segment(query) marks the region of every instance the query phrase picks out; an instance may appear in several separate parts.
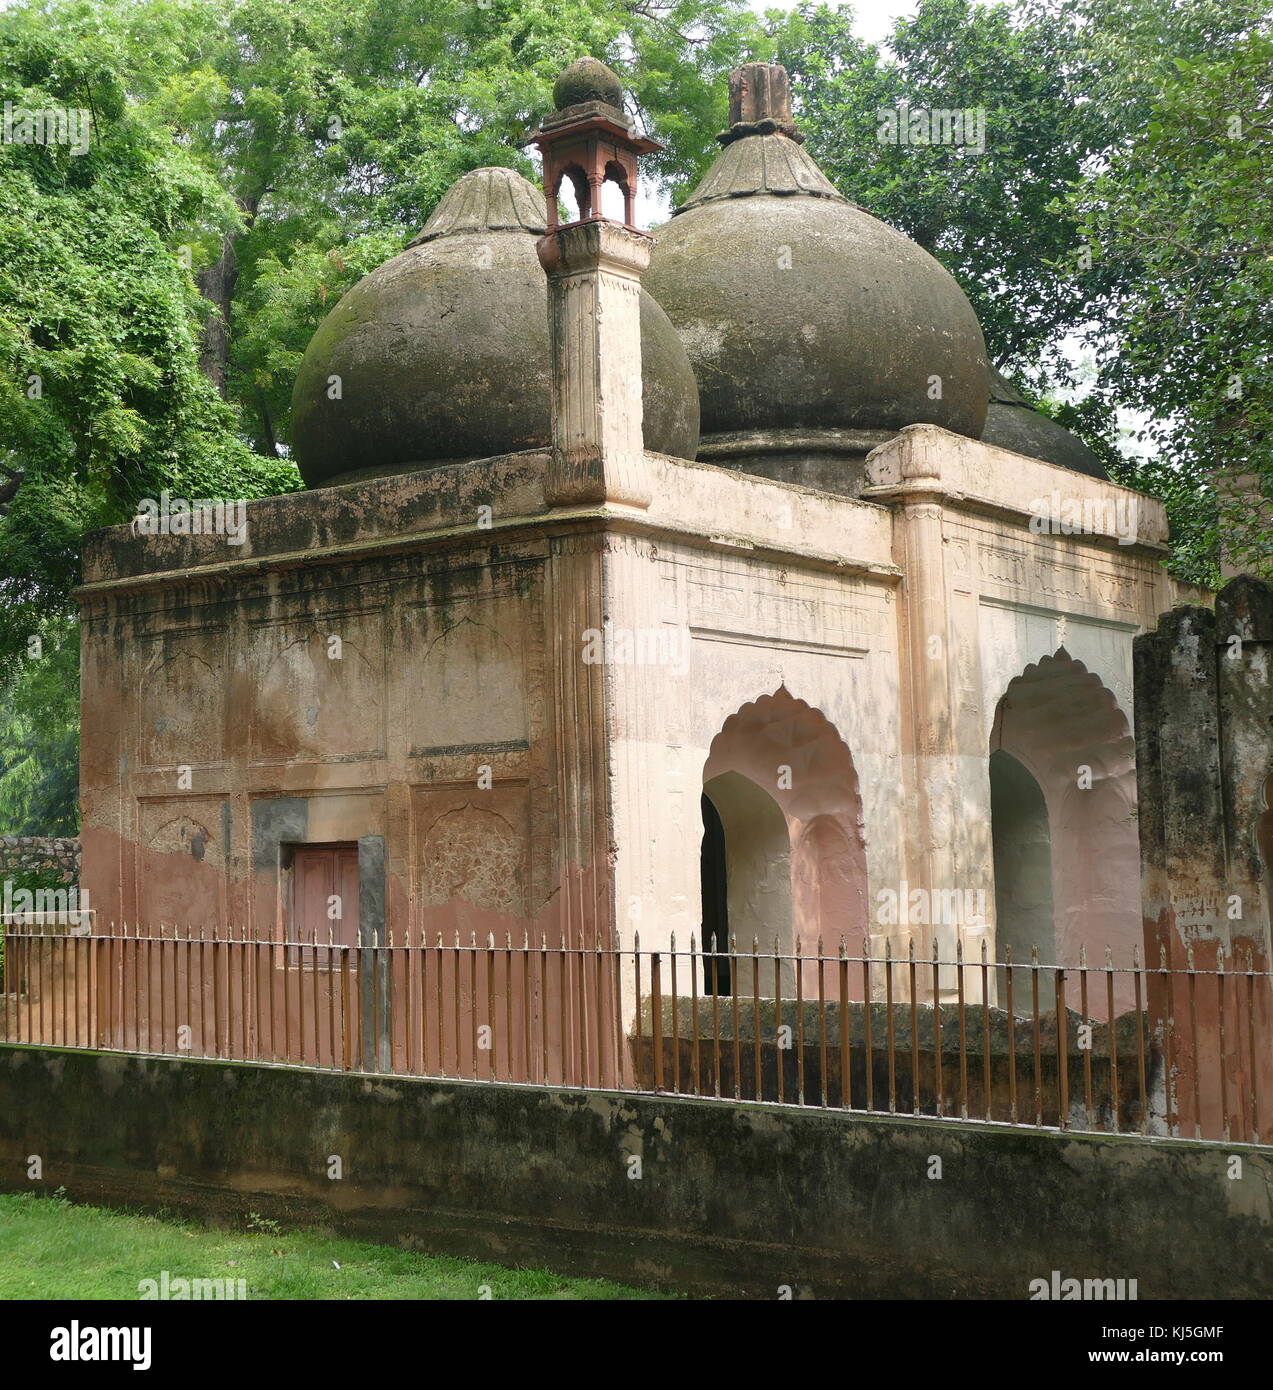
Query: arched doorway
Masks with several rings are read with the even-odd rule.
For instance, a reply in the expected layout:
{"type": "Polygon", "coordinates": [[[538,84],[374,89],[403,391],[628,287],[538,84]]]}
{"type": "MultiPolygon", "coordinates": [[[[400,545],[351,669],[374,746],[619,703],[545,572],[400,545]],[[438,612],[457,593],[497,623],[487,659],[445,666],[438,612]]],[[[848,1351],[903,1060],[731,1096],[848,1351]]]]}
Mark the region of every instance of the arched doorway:
{"type": "Polygon", "coordinates": [[[701,919],[702,923],[701,943],[704,960],[703,990],[708,993],[727,994],[732,992],[729,965],[719,957],[729,949],[729,920],[726,845],[724,826],[717,808],[705,791],[701,797],[703,836],[700,854],[701,919]]]}
{"type": "MultiPolygon", "coordinates": [[[[1126,717],[1103,682],[1061,647],[1013,679],[998,704],[990,740],[991,823],[996,873],[996,955],[1002,960],[1003,945],[1011,941],[1015,960],[1019,946],[1039,945],[1041,963],[1077,964],[1082,948],[1094,963],[1103,963],[1106,946],[1112,949],[1117,966],[1127,967],[1141,935],[1140,865],[1136,809],[1135,743],[1126,717]],[[1001,862],[1009,879],[1005,886],[998,883],[1001,862]],[[1044,869],[1044,835],[1051,875],[1044,869]],[[1050,895],[1043,887],[1050,876],[1050,895]]],[[[1130,974],[1116,976],[1115,1006],[1129,1008],[1135,996],[1130,974]]],[[[1040,1004],[1053,997],[1054,973],[1041,975],[1040,1004]]]]}
{"type": "MultiPolygon", "coordinates": [[[[1037,949],[1040,964],[1053,965],[1056,961],[1051,838],[1046,801],[1036,778],[1011,754],[999,748],[990,755],[991,816],[993,832],[996,939],[998,959],[1024,963],[1031,962],[1031,951],[1037,949]]],[[[1012,972],[1013,1003],[1029,1007],[1031,1002],[1029,972],[1018,970],[1012,972]]],[[[1055,983],[1049,974],[1040,979],[1040,1008],[1049,1008],[1055,1001],[1055,983]]],[[[1007,998],[1006,979],[999,980],[1001,1005],[1007,998]]]]}
{"type": "MultiPolygon", "coordinates": [[[[745,705],[727,719],[713,741],[704,770],[704,792],[722,827],[719,841],[709,813],[704,815],[703,875],[718,873],[717,861],[723,849],[727,930],[742,954],[750,954],[756,941],[764,953],[814,955],[820,939],[827,954],[834,955],[843,936],[851,954],[859,950],[868,925],[866,855],[858,781],[851,754],[829,719],[782,688],[745,705]]],[[[704,876],[703,940],[716,939],[719,896],[709,899],[706,887],[716,879],[704,876]]],[[[794,967],[785,963],[778,978],[785,993],[794,986],[794,967]]],[[[766,962],[762,993],[773,995],[773,967],[766,962]]],[[[810,964],[806,985],[816,990],[816,968],[810,964]]]]}
{"type": "Polygon", "coordinates": [[[708,992],[731,993],[730,969],[727,956],[732,936],[742,953],[751,953],[758,943],[761,951],[789,955],[793,949],[790,844],[786,820],[776,801],[759,786],[738,772],[726,772],[708,782],[704,791],[705,813],[704,845],[711,843],[709,865],[714,903],[719,905],[720,876],[724,876],[725,911],[708,918],[713,902],[705,892],[703,906],[704,987],[708,992]],[[715,835],[710,810],[720,828],[719,840],[715,835]]]}

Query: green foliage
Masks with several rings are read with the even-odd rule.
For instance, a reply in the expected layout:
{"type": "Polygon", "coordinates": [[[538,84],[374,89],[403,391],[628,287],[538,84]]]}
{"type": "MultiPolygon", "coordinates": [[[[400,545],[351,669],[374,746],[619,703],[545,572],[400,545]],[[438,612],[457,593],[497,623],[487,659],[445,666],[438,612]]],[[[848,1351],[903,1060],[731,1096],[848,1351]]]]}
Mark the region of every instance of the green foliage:
{"type": "Polygon", "coordinates": [[[1273,160],[1269,157],[1273,122],[1273,38],[1251,32],[1215,59],[1177,59],[1149,106],[1148,124],[1141,139],[1112,153],[1107,165],[1073,199],[1096,257],[1116,270],[1093,305],[1097,318],[1118,328],[1099,337],[1105,397],[1132,400],[1149,413],[1143,435],[1153,445],[1153,461],[1128,480],[1164,497],[1175,514],[1178,568],[1214,583],[1216,542],[1221,538],[1230,556],[1258,572],[1273,573],[1273,358],[1273,160]]]}
{"type": "Polygon", "coordinates": [[[232,214],[226,199],[206,169],[139,105],[126,99],[126,56],[120,44],[85,22],[86,8],[68,7],[73,24],[45,24],[33,7],[0,15],[0,85],[23,107],[85,107],[95,114],[90,148],[78,157],[64,145],[0,144],[0,436],[26,476],[0,532],[0,668],[22,655],[29,636],[70,611],[69,590],[78,579],[79,542],[87,529],[128,520],[138,499],[168,487],[180,496],[252,496],[295,487],[295,470],[283,461],[264,466],[236,434],[237,412],[219,398],[199,368],[199,339],[207,307],[167,242],[180,224],[193,218],[222,223],[232,214]]]}
{"type": "MultiPolygon", "coordinates": [[[[79,827],[78,802],[79,632],[75,622],[60,618],[45,622],[39,635],[39,654],[14,660],[0,679],[0,835],[75,835],[79,827]]],[[[13,876],[21,887],[57,887],[57,883],[31,882],[13,876]]]]}

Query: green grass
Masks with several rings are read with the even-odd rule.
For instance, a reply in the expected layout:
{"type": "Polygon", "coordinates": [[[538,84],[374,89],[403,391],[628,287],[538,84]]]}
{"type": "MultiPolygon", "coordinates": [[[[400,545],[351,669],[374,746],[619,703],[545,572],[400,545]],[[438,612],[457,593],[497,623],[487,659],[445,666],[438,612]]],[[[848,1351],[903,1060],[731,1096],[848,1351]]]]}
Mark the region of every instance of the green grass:
{"type": "Polygon", "coordinates": [[[173,1219],[134,1215],[70,1203],[59,1196],[45,1197],[0,1195],[0,1300],[45,1299],[136,1300],[141,1279],[159,1280],[164,1269],[171,1279],[245,1279],[248,1299],[284,1300],[391,1299],[428,1300],[475,1300],[485,1284],[493,1300],[613,1300],[657,1298],[661,1295],[600,1281],[568,1278],[537,1270],[508,1269],[473,1261],[421,1255],[403,1250],[338,1238],[319,1230],[280,1232],[273,1223],[256,1217],[249,1231],[210,1229],[173,1219]]]}

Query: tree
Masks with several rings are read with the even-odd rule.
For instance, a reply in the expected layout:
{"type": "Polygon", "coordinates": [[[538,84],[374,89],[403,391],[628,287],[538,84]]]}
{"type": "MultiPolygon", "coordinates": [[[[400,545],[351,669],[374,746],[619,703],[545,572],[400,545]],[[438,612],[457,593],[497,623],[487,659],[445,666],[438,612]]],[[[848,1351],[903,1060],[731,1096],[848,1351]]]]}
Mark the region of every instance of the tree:
{"type": "Polygon", "coordinates": [[[27,637],[48,618],[70,611],[69,589],[78,581],[79,543],[86,529],[128,520],[140,499],[167,487],[179,495],[244,497],[295,487],[292,465],[255,461],[236,433],[236,413],[219,399],[198,367],[198,342],[205,307],[168,239],[182,222],[196,216],[210,222],[230,216],[217,184],[166,129],[146,119],[125,97],[118,60],[109,43],[80,41],[36,25],[33,13],[6,13],[0,57],[5,89],[26,109],[86,108],[93,114],[92,137],[84,154],[62,144],[0,144],[0,426],[12,466],[24,472],[0,530],[0,671],[25,655],[27,637]]]}
{"type": "Polygon", "coordinates": [[[1150,415],[1143,433],[1154,449],[1152,463],[1127,468],[1127,481],[1156,491],[1176,480],[1176,507],[1188,506],[1192,527],[1177,548],[1177,564],[1214,583],[1218,540],[1232,559],[1265,574],[1273,570],[1273,357],[1273,159],[1273,38],[1252,31],[1214,59],[1177,59],[1152,102],[1143,137],[1111,154],[1107,167],[1077,191],[1072,201],[1096,256],[1117,268],[1093,312],[1117,331],[1091,334],[1102,359],[1103,394],[1135,402],[1150,415]]]}
{"type": "Polygon", "coordinates": [[[85,531],[131,518],[138,500],[167,488],[181,497],[244,497],[287,490],[299,482],[290,463],[262,464],[236,434],[237,418],[198,369],[198,346],[205,306],[168,241],[179,224],[195,216],[211,223],[229,216],[221,190],[187,150],[128,101],[121,75],[126,64],[109,42],[74,37],[44,26],[33,11],[3,15],[0,71],[8,98],[21,110],[87,110],[93,118],[87,147],[7,141],[0,145],[0,435],[12,481],[0,532],[0,711],[5,732],[0,760],[0,809],[12,825],[66,824],[75,800],[65,778],[75,739],[76,669],[66,626],[75,612],[69,593],[79,579],[79,547],[85,531]]]}

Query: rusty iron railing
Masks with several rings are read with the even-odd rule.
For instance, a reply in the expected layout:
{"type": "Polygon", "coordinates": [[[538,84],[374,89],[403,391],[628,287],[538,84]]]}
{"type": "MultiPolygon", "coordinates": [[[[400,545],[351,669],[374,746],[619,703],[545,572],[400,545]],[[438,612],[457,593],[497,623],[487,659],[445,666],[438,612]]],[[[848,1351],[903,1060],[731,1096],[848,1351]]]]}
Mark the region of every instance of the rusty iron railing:
{"type": "Polygon", "coordinates": [[[1273,1074],[1273,977],[1247,956],[1197,967],[1190,948],[1184,969],[1145,963],[1135,950],[1129,962],[1065,965],[1029,961],[966,959],[960,944],[949,959],[892,946],[781,951],[760,948],[701,951],[694,937],[656,949],[505,937],[410,939],[366,946],[256,939],[221,929],[191,930],[4,925],[5,994],[0,995],[0,1041],[155,1055],[223,1059],[370,1073],[677,1094],[722,1100],[1059,1129],[1261,1143],[1269,1132],[1273,1074]]]}

